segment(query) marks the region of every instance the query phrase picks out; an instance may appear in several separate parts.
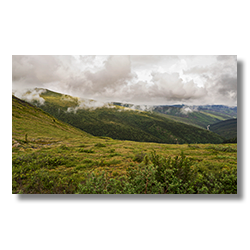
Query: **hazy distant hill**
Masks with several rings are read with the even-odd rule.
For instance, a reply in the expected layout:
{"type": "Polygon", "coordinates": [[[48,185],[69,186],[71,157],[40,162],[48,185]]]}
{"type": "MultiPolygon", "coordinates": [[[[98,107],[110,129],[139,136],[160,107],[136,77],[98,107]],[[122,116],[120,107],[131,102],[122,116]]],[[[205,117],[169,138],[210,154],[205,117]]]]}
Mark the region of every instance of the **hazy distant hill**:
{"type": "Polygon", "coordinates": [[[238,137],[237,136],[237,119],[230,119],[228,120],[219,122],[211,125],[210,127],[210,131],[211,131],[218,134],[219,135],[226,138],[226,139],[230,139],[238,137]]]}
{"type": "Polygon", "coordinates": [[[115,139],[150,142],[173,143],[220,143],[225,139],[209,131],[175,121],[153,112],[145,112],[132,110],[117,106],[96,107],[96,103],[86,103],[87,107],[83,108],[85,102],[73,97],[47,90],[39,95],[45,100],[43,106],[37,101],[32,102],[55,117],[95,136],[106,136],[115,139]],[[91,108],[92,104],[95,109],[91,108]]]}
{"type": "Polygon", "coordinates": [[[167,117],[177,121],[179,121],[206,129],[208,125],[209,125],[225,120],[232,118],[237,118],[237,107],[229,107],[221,105],[212,105],[196,106],[174,105],[172,106],[158,106],[154,107],[154,111],[162,114],[167,117]]]}
{"type": "Polygon", "coordinates": [[[236,118],[237,116],[237,106],[235,107],[231,107],[223,105],[201,105],[203,106],[198,106],[198,108],[200,111],[204,111],[208,113],[212,113],[216,114],[217,113],[221,115],[223,114],[229,116],[233,118],[236,118]]]}

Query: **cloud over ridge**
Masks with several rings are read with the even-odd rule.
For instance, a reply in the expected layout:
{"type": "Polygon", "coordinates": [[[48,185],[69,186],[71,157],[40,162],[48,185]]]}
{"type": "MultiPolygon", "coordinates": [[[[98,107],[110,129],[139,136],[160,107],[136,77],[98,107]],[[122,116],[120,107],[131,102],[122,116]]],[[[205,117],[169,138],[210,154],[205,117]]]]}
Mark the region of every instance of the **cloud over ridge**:
{"type": "Polygon", "coordinates": [[[87,98],[105,102],[128,102],[136,104],[157,105],[184,103],[188,105],[203,104],[212,104],[237,105],[237,60],[236,56],[121,56],[49,56],[27,56],[13,56],[12,65],[12,85],[13,89],[18,90],[25,88],[33,88],[37,87],[50,89],[59,92],[83,98],[87,98]]]}

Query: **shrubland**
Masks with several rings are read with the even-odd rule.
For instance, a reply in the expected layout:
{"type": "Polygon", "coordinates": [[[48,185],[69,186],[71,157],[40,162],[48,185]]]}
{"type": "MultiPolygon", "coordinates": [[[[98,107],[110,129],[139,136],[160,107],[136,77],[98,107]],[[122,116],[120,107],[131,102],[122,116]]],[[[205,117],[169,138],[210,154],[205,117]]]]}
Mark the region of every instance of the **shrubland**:
{"type": "Polygon", "coordinates": [[[210,194],[215,193],[237,193],[237,150],[236,145],[216,145],[211,144],[177,145],[123,141],[109,139],[83,138],[75,138],[73,139],[68,139],[63,142],[56,142],[52,145],[42,145],[34,143],[26,143],[22,142],[13,153],[12,174],[13,193],[64,193],[68,194],[79,193],[99,194],[110,193],[114,194],[116,193],[147,194],[151,193],[164,194],[195,194],[206,193],[210,194]]]}

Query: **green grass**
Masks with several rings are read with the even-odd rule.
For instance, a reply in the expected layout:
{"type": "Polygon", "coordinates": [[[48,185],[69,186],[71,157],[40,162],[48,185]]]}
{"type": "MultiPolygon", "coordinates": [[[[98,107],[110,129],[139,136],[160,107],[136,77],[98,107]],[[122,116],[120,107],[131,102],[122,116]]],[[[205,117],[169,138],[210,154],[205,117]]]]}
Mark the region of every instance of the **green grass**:
{"type": "MultiPolygon", "coordinates": [[[[189,171],[193,173],[191,177],[193,190],[179,184],[180,179],[171,179],[172,186],[176,180],[179,186],[174,186],[166,192],[173,193],[188,192],[192,193],[213,192],[228,193],[236,191],[226,187],[226,182],[231,187],[231,179],[225,180],[232,176],[231,172],[237,170],[237,144],[168,144],[144,142],[114,140],[106,137],[95,137],[58,120],[40,109],[13,97],[12,158],[12,192],[32,194],[41,193],[57,193],[61,194],[86,193],[104,193],[125,192],[129,193],[157,192],[165,192],[165,184],[160,179],[157,183],[159,189],[155,189],[153,183],[150,187],[143,184],[145,174],[151,176],[150,181],[156,178],[157,169],[152,164],[163,159],[174,159],[183,152],[185,156],[191,163],[189,171]],[[216,183],[216,187],[209,182],[210,178],[216,183]],[[109,187],[107,191],[101,187],[109,187]],[[213,178],[219,178],[219,183],[213,178]],[[152,159],[152,152],[156,153],[152,159]],[[137,182],[141,184],[136,187],[137,182]],[[27,140],[24,139],[27,133],[27,140]]],[[[172,166],[164,163],[167,169],[172,166]]],[[[172,169],[163,171],[171,171],[176,171],[172,169]]]]}
{"type": "Polygon", "coordinates": [[[30,143],[26,143],[25,147],[21,145],[17,151],[13,151],[13,193],[76,193],[78,189],[77,186],[85,181],[85,174],[89,173],[98,174],[104,170],[109,177],[127,176],[127,169],[132,166],[136,167],[144,160],[145,156],[150,154],[154,150],[161,156],[165,158],[174,157],[183,151],[186,157],[192,161],[192,168],[214,173],[218,173],[224,170],[229,170],[237,167],[237,145],[215,145],[198,144],[193,147],[186,144],[182,145],[171,145],[152,143],[145,143],[115,140],[112,149],[115,149],[116,153],[110,153],[110,146],[97,148],[93,151],[89,149],[85,151],[79,151],[79,143],[86,142],[92,142],[92,146],[96,144],[96,138],[84,139],[80,138],[69,139],[62,142],[66,144],[67,149],[62,145],[53,144],[49,149],[45,144],[40,148],[30,148],[30,143]],[[137,153],[131,152],[131,146],[137,153]],[[53,185],[48,183],[53,180],[53,185]]]}

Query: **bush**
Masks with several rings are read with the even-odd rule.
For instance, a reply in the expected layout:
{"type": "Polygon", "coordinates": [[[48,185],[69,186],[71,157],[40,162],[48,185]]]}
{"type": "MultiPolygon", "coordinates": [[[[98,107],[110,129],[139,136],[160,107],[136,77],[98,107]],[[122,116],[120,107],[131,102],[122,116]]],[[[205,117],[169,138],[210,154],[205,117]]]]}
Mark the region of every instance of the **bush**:
{"type": "Polygon", "coordinates": [[[180,156],[164,158],[158,155],[153,151],[150,156],[145,155],[143,161],[139,165],[128,168],[126,176],[115,178],[111,178],[104,172],[99,175],[92,173],[85,176],[86,181],[78,185],[78,193],[103,193],[144,194],[237,194],[237,168],[235,167],[231,169],[223,169],[223,171],[217,173],[213,173],[205,170],[200,167],[193,168],[193,161],[187,158],[182,152],[180,156]]]}
{"type": "Polygon", "coordinates": [[[134,156],[133,161],[135,161],[141,163],[143,160],[146,154],[145,154],[141,152],[142,153],[138,153],[134,156]]]}

